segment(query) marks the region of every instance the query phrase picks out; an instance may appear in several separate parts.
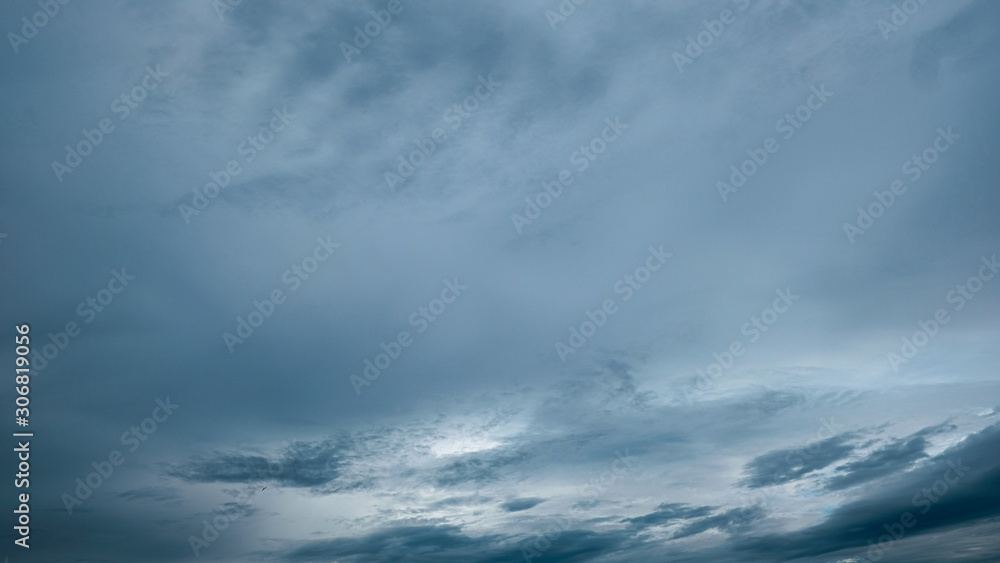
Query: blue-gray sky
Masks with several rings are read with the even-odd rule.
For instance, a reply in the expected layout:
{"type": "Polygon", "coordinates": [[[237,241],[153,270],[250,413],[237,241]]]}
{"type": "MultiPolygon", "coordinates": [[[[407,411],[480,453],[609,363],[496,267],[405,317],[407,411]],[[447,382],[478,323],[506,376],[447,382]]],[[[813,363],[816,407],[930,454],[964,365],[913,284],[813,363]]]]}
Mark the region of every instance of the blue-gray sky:
{"type": "MultiPolygon", "coordinates": [[[[1000,394],[997,309],[1000,299],[997,174],[1000,7],[990,0],[825,2],[808,0],[395,2],[43,2],[0,5],[0,191],[0,256],[5,365],[13,366],[15,325],[31,325],[31,548],[3,547],[10,561],[481,561],[622,562],[626,561],[989,562],[1000,560],[1000,394]]],[[[10,511],[18,491],[10,480],[4,491],[10,511]]]]}

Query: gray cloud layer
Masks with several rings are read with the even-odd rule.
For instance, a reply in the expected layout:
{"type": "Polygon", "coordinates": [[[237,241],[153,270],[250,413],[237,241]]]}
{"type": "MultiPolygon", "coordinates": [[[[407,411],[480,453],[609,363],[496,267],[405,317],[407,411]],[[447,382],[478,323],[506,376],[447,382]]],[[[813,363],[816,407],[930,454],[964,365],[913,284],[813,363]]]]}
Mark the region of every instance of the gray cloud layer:
{"type": "MultiPolygon", "coordinates": [[[[32,338],[32,554],[40,560],[217,561],[512,561],[536,554],[534,561],[780,561],[856,563],[909,511],[917,523],[882,544],[883,561],[994,561],[998,494],[997,271],[1000,197],[994,172],[1000,7],[988,0],[941,2],[768,0],[436,3],[376,0],[327,3],[244,2],[220,13],[222,3],[174,0],[167,2],[71,2],[46,15],[39,2],[4,3],[0,15],[7,42],[0,57],[0,261],[6,326],[30,322],[32,338]],[[96,486],[81,486],[116,450],[124,460],[96,486]],[[969,469],[940,493],[950,462],[969,469]],[[157,400],[180,405],[163,419],[157,400]]],[[[0,350],[11,366],[14,347],[0,350]]]]}

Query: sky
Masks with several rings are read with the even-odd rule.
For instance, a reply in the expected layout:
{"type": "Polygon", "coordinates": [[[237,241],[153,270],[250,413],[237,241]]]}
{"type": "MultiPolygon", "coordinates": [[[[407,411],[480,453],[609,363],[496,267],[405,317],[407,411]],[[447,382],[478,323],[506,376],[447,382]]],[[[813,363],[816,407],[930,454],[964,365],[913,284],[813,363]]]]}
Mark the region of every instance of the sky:
{"type": "Polygon", "coordinates": [[[821,1],[817,0],[345,2],[21,0],[0,4],[0,250],[4,365],[14,370],[17,336],[29,333],[30,376],[2,395],[12,411],[27,384],[28,411],[13,417],[6,467],[4,555],[9,561],[432,562],[994,562],[1000,560],[1000,324],[1000,232],[997,176],[1000,5],[990,0],[821,1]],[[31,475],[15,478],[27,449],[31,475]]]}

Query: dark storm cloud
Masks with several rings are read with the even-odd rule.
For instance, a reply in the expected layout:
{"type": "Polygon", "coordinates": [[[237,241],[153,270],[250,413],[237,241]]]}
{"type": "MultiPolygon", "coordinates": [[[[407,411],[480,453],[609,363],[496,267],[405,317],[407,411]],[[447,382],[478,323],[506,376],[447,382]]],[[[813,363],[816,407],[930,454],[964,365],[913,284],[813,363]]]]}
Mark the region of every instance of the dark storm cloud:
{"type": "MultiPolygon", "coordinates": [[[[542,561],[551,561],[559,563],[570,563],[597,560],[610,555],[628,547],[631,542],[630,534],[618,531],[596,532],[589,530],[566,530],[553,539],[551,548],[541,552],[543,556],[542,561]]],[[[503,558],[515,555],[522,560],[525,558],[523,549],[529,549],[535,546],[522,544],[518,551],[510,550],[510,555],[501,554],[494,558],[483,559],[483,561],[497,562],[511,560],[503,558]]],[[[528,550],[529,555],[535,553],[528,550]]]]}
{"type": "Polygon", "coordinates": [[[510,536],[491,535],[476,537],[468,535],[459,527],[450,525],[415,525],[407,526],[389,527],[361,537],[314,541],[294,548],[281,555],[285,561],[296,562],[329,561],[332,557],[351,563],[371,563],[388,560],[401,561],[500,563],[525,559],[566,563],[588,561],[617,551],[629,542],[628,534],[617,531],[602,533],[585,530],[565,530],[538,548],[530,541],[510,536]]]}
{"type": "Polygon", "coordinates": [[[632,527],[641,529],[652,526],[656,526],[680,520],[685,520],[704,517],[709,515],[714,509],[714,507],[703,506],[701,507],[692,507],[682,503],[663,503],[658,506],[656,511],[642,516],[623,520],[622,522],[628,523],[632,527]]]}
{"type": "Polygon", "coordinates": [[[903,543],[913,537],[962,525],[973,525],[1000,516],[1000,424],[995,424],[973,435],[931,459],[917,469],[901,475],[891,488],[885,488],[837,508],[824,522],[797,532],[741,540],[735,544],[735,550],[782,559],[820,555],[852,549],[866,550],[870,541],[878,541],[894,524],[911,522],[906,513],[916,522],[904,528],[903,543]]]}
{"type": "Polygon", "coordinates": [[[653,512],[639,517],[629,518],[621,521],[629,525],[627,529],[633,532],[642,531],[650,527],[674,524],[683,524],[671,534],[671,539],[681,539],[710,530],[717,530],[736,533],[765,516],[764,508],[753,505],[717,512],[717,507],[703,506],[694,507],[681,503],[663,503],[653,512]]]}
{"type": "Polygon", "coordinates": [[[539,498],[522,498],[518,499],[514,499],[501,504],[502,509],[509,512],[516,512],[530,509],[545,501],[545,499],[539,498]]]}
{"type": "Polygon", "coordinates": [[[498,551],[498,542],[502,539],[497,536],[474,538],[467,535],[457,525],[410,525],[385,528],[375,532],[358,537],[308,542],[291,550],[284,555],[283,560],[293,562],[328,561],[334,557],[353,563],[363,563],[393,560],[434,560],[446,562],[483,561],[487,553],[498,551]]]}
{"type": "Polygon", "coordinates": [[[532,459],[537,454],[526,449],[505,449],[494,451],[466,454],[454,461],[448,463],[436,471],[433,480],[438,487],[451,487],[466,483],[481,485],[499,479],[503,470],[532,459]]]}
{"type": "Polygon", "coordinates": [[[330,483],[340,475],[339,469],[344,459],[344,453],[347,448],[345,440],[330,440],[316,442],[294,442],[272,459],[258,455],[234,454],[219,454],[206,458],[196,458],[174,465],[167,471],[168,475],[192,482],[213,483],[211,482],[232,483],[273,480],[290,487],[316,487],[330,483]]]}
{"type": "MultiPolygon", "coordinates": [[[[492,535],[473,537],[458,527],[449,525],[425,525],[391,526],[361,537],[313,541],[290,549],[282,555],[284,560],[310,562],[338,558],[355,563],[361,563],[387,560],[442,561],[466,561],[480,563],[498,563],[522,559],[570,563],[599,560],[604,557],[615,555],[611,560],[618,561],[628,560],[621,550],[628,547],[628,552],[664,555],[661,542],[635,536],[636,530],[673,520],[694,520],[675,532],[673,539],[680,539],[711,530],[736,531],[763,517],[762,511],[753,507],[729,510],[712,516],[705,516],[712,510],[707,507],[686,507],[674,504],[663,504],[657,512],[634,520],[637,526],[599,531],[576,529],[550,530],[545,538],[537,535],[526,537],[492,535]],[[423,558],[422,553],[434,554],[423,558]]],[[[693,556],[690,561],[712,561],[716,555],[708,554],[705,558],[693,556]]]]}
{"type": "Polygon", "coordinates": [[[167,472],[168,475],[192,482],[221,482],[226,483],[243,482],[254,479],[263,479],[267,474],[267,468],[271,460],[261,456],[250,456],[238,454],[219,454],[209,459],[195,458],[186,462],[178,463],[167,472]]]}
{"type": "Polygon", "coordinates": [[[839,466],[835,469],[844,473],[831,478],[827,484],[827,488],[831,490],[839,490],[905,470],[921,459],[927,457],[926,449],[930,444],[926,438],[927,436],[955,429],[953,425],[942,424],[924,429],[909,437],[896,440],[891,443],[876,450],[863,459],[839,466]]]}
{"type": "Polygon", "coordinates": [[[763,518],[765,514],[764,509],[754,506],[732,509],[719,514],[688,523],[673,535],[671,539],[680,539],[701,533],[710,530],[728,531],[733,532],[745,527],[754,521],[763,518]]]}
{"type": "Polygon", "coordinates": [[[746,487],[757,488],[778,485],[800,479],[808,474],[826,467],[849,456],[854,450],[854,446],[850,444],[856,437],[851,434],[841,434],[803,447],[777,450],[756,457],[745,466],[744,471],[749,474],[742,482],[746,487]]]}

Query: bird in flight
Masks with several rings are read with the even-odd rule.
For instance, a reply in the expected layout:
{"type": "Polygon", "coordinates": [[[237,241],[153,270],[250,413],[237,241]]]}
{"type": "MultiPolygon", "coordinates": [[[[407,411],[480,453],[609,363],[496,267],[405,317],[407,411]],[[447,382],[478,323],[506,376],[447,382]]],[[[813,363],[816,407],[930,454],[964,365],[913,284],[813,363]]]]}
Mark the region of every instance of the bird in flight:
{"type": "Polygon", "coordinates": [[[263,492],[266,488],[266,486],[262,488],[261,492],[263,492]]]}

